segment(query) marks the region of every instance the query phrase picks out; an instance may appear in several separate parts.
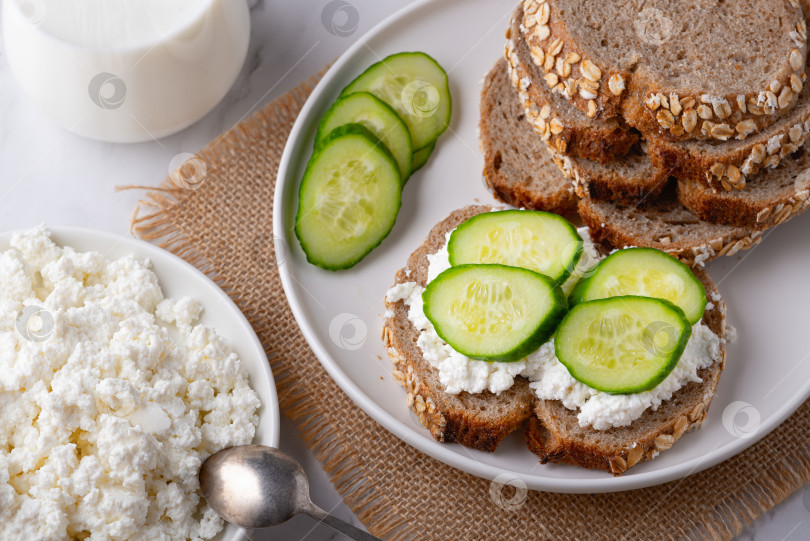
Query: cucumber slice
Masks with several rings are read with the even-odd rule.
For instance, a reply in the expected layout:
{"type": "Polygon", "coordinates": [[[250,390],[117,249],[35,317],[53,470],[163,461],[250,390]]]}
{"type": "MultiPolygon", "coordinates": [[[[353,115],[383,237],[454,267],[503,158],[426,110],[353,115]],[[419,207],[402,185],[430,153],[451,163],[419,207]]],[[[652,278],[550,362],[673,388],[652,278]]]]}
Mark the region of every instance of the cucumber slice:
{"type": "Polygon", "coordinates": [[[414,152],[411,167],[411,175],[425,165],[429,159],[435,147],[435,141],[428,146],[414,152]]]}
{"type": "Polygon", "coordinates": [[[315,147],[320,146],[334,129],[340,126],[351,123],[359,123],[373,133],[387,148],[396,159],[402,179],[406,179],[410,175],[413,156],[413,149],[409,131],[406,125],[392,108],[368,92],[357,92],[339,99],[333,104],[320,121],[315,140],[315,147]]]}
{"type": "Polygon", "coordinates": [[[569,303],[573,305],[582,302],[609,297],[627,295],[637,295],[665,299],[680,307],[691,324],[695,324],[702,318],[707,301],[704,286],[686,265],[667,253],[653,248],[629,248],[615,252],[600,262],[591,275],[576,286],[569,297],[569,303]]]}
{"type": "Polygon", "coordinates": [[[680,308],[665,300],[636,296],[623,296],[586,302],[577,305],[564,317],[557,330],[555,340],[555,355],[574,378],[592,388],[612,394],[633,394],[651,389],[664,380],[677,364],[684,350],[692,329],[680,308]]]}
{"type": "Polygon", "coordinates": [[[422,295],[425,316],[430,320],[439,336],[457,351],[470,358],[491,361],[515,361],[523,358],[548,340],[566,310],[565,298],[558,285],[545,276],[529,270],[501,265],[463,265],[447,269],[429,283],[422,295]]]}
{"type": "Polygon", "coordinates": [[[473,263],[494,263],[525,268],[545,275],[559,283],[563,283],[573,271],[582,254],[583,242],[573,225],[559,215],[541,211],[515,210],[505,210],[476,215],[459,226],[451,235],[448,245],[449,260],[452,266],[473,263]]]}
{"type": "Polygon", "coordinates": [[[414,149],[419,150],[434,142],[449,124],[451,112],[451,97],[446,73],[434,59],[422,52],[406,52],[392,55],[373,65],[360,75],[342,91],[341,97],[359,91],[370,92],[392,107],[407,125],[410,132],[414,149]]]}
{"type": "Polygon", "coordinates": [[[348,124],[335,129],[319,149],[315,150],[308,164],[299,189],[299,204],[296,217],[295,232],[310,263],[329,270],[338,270],[351,267],[363,258],[386,237],[394,225],[401,203],[401,180],[397,164],[386,147],[360,124],[348,124]]]}

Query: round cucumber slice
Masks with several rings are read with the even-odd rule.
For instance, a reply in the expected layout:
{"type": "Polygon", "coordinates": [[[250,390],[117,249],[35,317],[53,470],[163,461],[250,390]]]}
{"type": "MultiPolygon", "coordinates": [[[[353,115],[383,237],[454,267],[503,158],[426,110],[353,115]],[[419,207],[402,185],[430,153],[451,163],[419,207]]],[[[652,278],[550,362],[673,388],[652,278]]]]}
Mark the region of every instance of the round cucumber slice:
{"type": "Polygon", "coordinates": [[[594,389],[613,394],[632,394],[652,389],[667,377],[677,364],[685,348],[692,329],[680,308],[665,300],[636,296],[622,296],[586,302],[577,305],[564,317],[557,330],[555,338],[555,355],[574,378],[594,389]]]}
{"type": "Polygon", "coordinates": [[[402,179],[407,179],[411,172],[413,151],[410,134],[406,125],[392,108],[368,92],[357,92],[339,99],[330,107],[321,120],[316,134],[315,143],[316,147],[320,146],[334,129],[343,125],[351,123],[359,123],[373,133],[386,147],[396,159],[402,179]]]}
{"type": "Polygon", "coordinates": [[[308,164],[299,189],[299,204],[296,217],[295,232],[310,263],[329,270],[347,269],[357,263],[386,237],[394,225],[401,203],[401,182],[397,163],[386,148],[365,128],[358,124],[348,124],[335,129],[321,147],[315,150],[308,164]]]}
{"type": "Polygon", "coordinates": [[[342,91],[341,97],[359,91],[370,92],[392,107],[399,115],[408,127],[415,150],[422,149],[436,140],[449,124],[452,107],[447,75],[438,63],[427,54],[420,52],[407,52],[392,55],[373,65],[360,75],[342,91]]]}
{"type": "Polygon", "coordinates": [[[412,174],[421,168],[426,164],[430,157],[435,147],[435,141],[428,146],[414,152],[412,161],[411,170],[411,174],[412,174]]]}
{"type": "Polygon", "coordinates": [[[462,223],[451,235],[448,245],[449,260],[452,266],[475,263],[494,263],[525,268],[545,275],[559,283],[563,283],[573,271],[582,254],[583,242],[573,225],[559,215],[540,211],[516,210],[506,210],[479,214],[462,223]]]}
{"type": "Polygon", "coordinates": [[[704,286],[686,265],[667,253],[653,248],[629,248],[615,252],[600,262],[591,275],[576,285],[569,298],[569,303],[573,305],[582,302],[609,297],[627,295],[637,295],[665,299],[680,307],[691,324],[695,324],[702,318],[707,301],[704,286]]]}
{"type": "Polygon", "coordinates": [[[422,295],[425,315],[430,320],[439,336],[457,351],[470,358],[489,361],[517,361],[534,351],[549,339],[566,310],[565,298],[558,285],[547,277],[529,270],[501,265],[486,264],[451,267],[429,283],[422,295]]]}

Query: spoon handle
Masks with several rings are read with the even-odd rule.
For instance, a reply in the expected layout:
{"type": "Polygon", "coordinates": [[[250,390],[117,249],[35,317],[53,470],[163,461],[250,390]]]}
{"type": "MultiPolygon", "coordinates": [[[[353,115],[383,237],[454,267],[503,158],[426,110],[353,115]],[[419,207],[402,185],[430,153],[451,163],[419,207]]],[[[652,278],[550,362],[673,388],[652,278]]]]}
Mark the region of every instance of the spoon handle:
{"type": "Polygon", "coordinates": [[[311,504],[301,511],[350,538],[357,541],[381,541],[380,539],[330,514],[313,504],[311,504]]]}

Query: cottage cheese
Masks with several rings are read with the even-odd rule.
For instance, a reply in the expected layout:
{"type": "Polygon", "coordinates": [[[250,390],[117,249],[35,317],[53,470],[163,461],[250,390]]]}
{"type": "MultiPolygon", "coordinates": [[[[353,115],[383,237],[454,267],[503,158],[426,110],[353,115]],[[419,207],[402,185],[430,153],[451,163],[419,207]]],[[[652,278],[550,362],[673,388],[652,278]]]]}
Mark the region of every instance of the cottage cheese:
{"type": "MultiPolygon", "coordinates": [[[[420,333],[417,343],[427,361],[438,370],[440,381],[448,393],[457,394],[463,391],[475,394],[487,390],[499,394],[513,385],[515,377],[522,376],[531,381],[530,386],[539,398],[560,400],[567,409],[579,410],[578,419],[580,426],[603,430],[613,427],[626,426],[639,417],[649,408],[655,409],[679,389],[690,382],[700,382],[697,371],[713,364],[719,357],[720,340],[710,329],[700,322],[695,325],[685,350],[677,366],[663,382],[650,391],[629,395],[612,395],[598,391],[574,379],[556,357],[553,338],[523,360],[508,363],[473,360],[456,351],[442,340],[424,314],[422,299],[423,288],[415,282],[407,282],[393,286],[387,293],[388,302],[402,301],[409,306],[408,318],[420,333]]],[[[562,287],[567,294],[579,278],[601,259],[589,235],[587,227],[577,230],[583,240],[584,252],[572,276],[562,287]]],[[[442,249],[429,256],[428,283],[450,266],[446,242],[442,249]]]]}
{"type": "Polygon", "coordinates": [[[162,539],[211,538],[220,531],[224,523],[200,498],[197,474],[202,461],[218,449],[252,442],[260,403],[236,354],[216,332],[197,323],[202,309],[193,299],[166,300],[148,263],[129,256],[112,262],[93,252],[81,253],[55,245],[44,226],[13,236],[10,249],[0,254],[0,539],[70,539],[90,532],[92,539],[162,539]]]}

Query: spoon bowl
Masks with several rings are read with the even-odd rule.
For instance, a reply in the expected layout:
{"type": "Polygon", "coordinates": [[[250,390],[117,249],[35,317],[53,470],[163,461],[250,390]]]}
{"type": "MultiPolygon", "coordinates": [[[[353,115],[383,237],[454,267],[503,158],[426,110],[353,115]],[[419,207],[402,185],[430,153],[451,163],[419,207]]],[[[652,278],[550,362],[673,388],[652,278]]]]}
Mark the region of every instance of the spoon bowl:
{"type": "Polygon", "coordinates": [[[301,467],[292,457],[277,449],[259,445],[246,445],[225,449],[214,454],[205,462],[199,474],[201,490],[208,504],[219,514],[228,521],[244,528],[263,528],[280,524],[292,518],[302,508],[301,493],[308,500],[309,489],[307,479],[301,467]]]}
{"type": "Polygon", "coordinates": [[[308,480],[299,463],[289,455],[275,448],[259,445],[243,445],[222,450],[212,455],[203,463],[199,475],[201,491],[210,507],[227,521],[247,529],[263,528],[278,525],[301,513],[308,514],[353,539],[364,541],[378,540],[374,536],[334,517],[313,504],[310,499],[308,480]]]}

